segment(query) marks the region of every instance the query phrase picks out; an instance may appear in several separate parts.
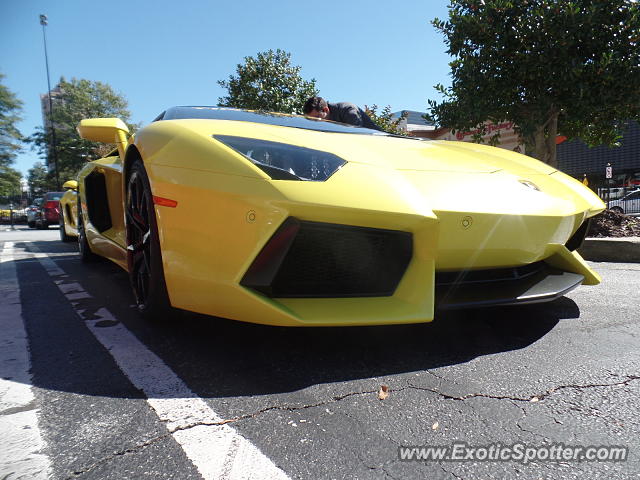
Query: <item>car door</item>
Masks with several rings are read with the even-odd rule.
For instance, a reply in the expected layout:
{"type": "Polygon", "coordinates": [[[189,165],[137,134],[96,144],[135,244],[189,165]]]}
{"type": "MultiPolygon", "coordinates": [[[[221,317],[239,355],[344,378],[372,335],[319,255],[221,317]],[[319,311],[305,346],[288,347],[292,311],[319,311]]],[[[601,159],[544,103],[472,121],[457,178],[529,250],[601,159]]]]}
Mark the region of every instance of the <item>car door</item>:
{"type": "Polygon", "coordinates": [[[625,197],[624,202],[623,208],[625,213],[629,214],[630,213],[640,213],[640,190],[629,194],[625,197]]]}
{"type": "Polygon", "coordinates": [[[123,204],[122,197],[122,162],[119,154],[115,151],[106,157],[92,162],[90,172],[82,179],[85,205],[90,225],[86,225],[87,236],[95,253],[110,259],[124,267],[126,263],[126,258],[123,204]]]}

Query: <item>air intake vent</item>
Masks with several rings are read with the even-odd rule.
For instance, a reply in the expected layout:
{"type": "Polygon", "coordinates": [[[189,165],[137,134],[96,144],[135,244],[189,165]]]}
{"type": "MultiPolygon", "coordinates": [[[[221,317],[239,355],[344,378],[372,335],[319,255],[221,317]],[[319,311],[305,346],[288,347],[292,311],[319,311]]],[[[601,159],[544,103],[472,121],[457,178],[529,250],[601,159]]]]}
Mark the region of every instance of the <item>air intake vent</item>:
{"type": "Polygon", "coordinates": [[[290,217],[283,224],[265,246],[246,273],[241,283],[245,287],[252,288],[272,297],[344,297],[389,296],[393,294],[412,257],[412,234],[407,232],[303,221],[290,217]]]}
{"type": "Polygon", "coordinates": [[[581,247],[587,234],[590,225],[591,219],[586,219],[582,224],[576,231],[572,237],[568,240],[565,246],[569,251],[574,251],[581,247]]]}

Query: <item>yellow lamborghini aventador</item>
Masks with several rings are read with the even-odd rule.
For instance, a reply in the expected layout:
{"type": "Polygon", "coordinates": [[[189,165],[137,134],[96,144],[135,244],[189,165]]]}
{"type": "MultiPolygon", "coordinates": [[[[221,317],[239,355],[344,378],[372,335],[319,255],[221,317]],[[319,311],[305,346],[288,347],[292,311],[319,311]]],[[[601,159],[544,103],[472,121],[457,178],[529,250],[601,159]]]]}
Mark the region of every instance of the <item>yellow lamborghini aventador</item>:
{"type": "Polygon", "coordinates": [[[78,235],[77,230],[77,207],[78,203],[77,198],[77,189],[78,183],[74,180],[69,180],[62,185],[65,192],[60,199],[59,204],[59,211],[60,239],[64,242],[70,242],[76,239],[78,235]]]}
{"type": "Polygon", "coordinates": [[[151,318],[163,316],[170,307],[239,320],[274,325],[371,325],[430,321],[438,309],[541,302],[557,298],[580,284],[595,285],[600,280],[576,251],[586,233],[588,219],[604,209],[602,201],[583,184],[532,158],[505,150],[476,144],[406,138],[312,118],[211,107],[171,107],[133,137],[119,118],[85,119],[77,128],[84,139],[118,144],[113,154],[87,164],[78,176],[77,233],[83,261],[100,254],[127,270],[140,313],[151,318]]]}

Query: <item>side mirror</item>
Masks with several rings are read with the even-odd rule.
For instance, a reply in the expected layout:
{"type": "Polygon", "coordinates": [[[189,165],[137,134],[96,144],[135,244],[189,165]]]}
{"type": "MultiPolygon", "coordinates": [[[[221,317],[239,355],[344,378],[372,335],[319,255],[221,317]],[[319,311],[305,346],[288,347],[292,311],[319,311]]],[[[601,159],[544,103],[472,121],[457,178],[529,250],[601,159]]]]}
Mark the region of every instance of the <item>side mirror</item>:
{"type": "Polygon", "coordinates": [[[104,143],[126,143],[127,137],[129,130],[125,123],[121,120],[117,118],[94,118],[92,119],[85,119],[81,121],[77,128],[79,135],[84,139],[104,143]]]}
{"type": "Polygon", "coordinates": [[[70,190],[77,191],[78,186],[78,182],[74,180],[68,180],[70,181],[66,181],[63,185],[63,189],[66,190],[70,190]]]}

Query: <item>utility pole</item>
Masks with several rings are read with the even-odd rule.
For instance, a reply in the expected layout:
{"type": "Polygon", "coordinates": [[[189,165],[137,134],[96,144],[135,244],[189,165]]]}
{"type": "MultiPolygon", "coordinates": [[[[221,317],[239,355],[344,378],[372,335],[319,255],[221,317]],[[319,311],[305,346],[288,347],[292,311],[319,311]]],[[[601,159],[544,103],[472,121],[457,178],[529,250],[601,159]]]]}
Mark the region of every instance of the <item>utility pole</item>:
{"type": "Polygon", "coordinates": [[[47,78],[49,111],[49,120],[51,132],[51,148],[54,172],[55,173],[56,187],[58,191],[61,189],[58,170],[58,163],[56,142],[55,129],[53,119],[53,107],[51,93],[50,78],[49,69],[47,48],[45,26],[48,26],[48,20],[46,15],[42,14],[40,16],[40,24],[42,25],[44,46],[47,78]]]}

